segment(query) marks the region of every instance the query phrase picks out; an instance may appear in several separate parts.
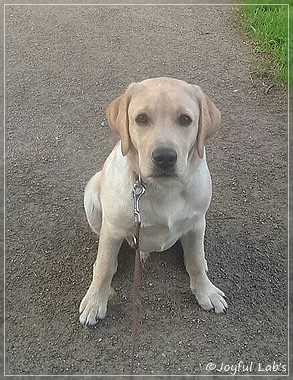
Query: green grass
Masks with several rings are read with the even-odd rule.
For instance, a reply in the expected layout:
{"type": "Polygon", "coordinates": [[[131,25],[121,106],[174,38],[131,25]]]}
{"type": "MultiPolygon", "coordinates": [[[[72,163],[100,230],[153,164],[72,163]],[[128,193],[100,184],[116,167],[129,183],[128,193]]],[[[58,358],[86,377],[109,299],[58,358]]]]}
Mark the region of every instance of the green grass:
{"type": "MultiPolygon", "coordinates": [[[[252,4],[250,5],[242,5],[242,18],[244,25],[250,32],[259,50],[264,53],[268,54],[267,66],[266,70],[269,72],[271,67],[276,78],[281,82],[286,84],[288,80],[288,6],[283,4],[289,4],[289,11],[290,17],[289,28],[292,30],[291,26],[293,17],[293,0],[284,1],[268,0],[261,1],[259,0],[243,0],[241,4],[252,4]],[[278,3],[280,5],[269,5],[278,3]]],[[[289,36],[290,56],[293,57],[293,44],[292,32],[289,36]]],[[[289,83],[293,85],[293,71],[291,68],[289,76],[289,83]]],[[[292,63],[290,65],[292,68],[292,63]]]]}

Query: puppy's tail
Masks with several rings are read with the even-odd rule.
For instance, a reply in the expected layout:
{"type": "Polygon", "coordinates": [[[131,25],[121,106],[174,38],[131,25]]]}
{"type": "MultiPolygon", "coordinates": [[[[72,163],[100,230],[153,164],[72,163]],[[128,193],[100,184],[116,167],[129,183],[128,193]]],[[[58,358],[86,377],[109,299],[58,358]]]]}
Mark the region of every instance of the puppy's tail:
{"type": "Polygon", "coordinates": [[[99,235],[101,227],[102,221],[102,210],[99,198],[100,192],[100,182],[101,172],[98,172],[92,177],[86,186],[84,196],[84,206],[87,219],[90,226],[95,233],[99,235]]]}

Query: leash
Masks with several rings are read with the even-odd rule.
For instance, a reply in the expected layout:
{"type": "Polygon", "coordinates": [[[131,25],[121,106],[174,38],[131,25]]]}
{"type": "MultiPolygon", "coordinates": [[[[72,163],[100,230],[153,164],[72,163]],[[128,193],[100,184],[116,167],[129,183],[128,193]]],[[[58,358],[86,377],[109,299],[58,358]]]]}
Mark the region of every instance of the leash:
{"type": "Polygon", "coordinates": [[[136,180],[133,186],[132,195],[134,203],[134,217],[135,233],[132,237],[132,242],[131,246],[135,251],[135,259],[133,280],[132,301],[132,341],[131,364],[131,375],[135,374],[134,373],[134,357],[137,345],[137,341],[139,333],[139,325],[142,315],[142,307],[140,295],[141,282],[142,276],[142,271],[140,257],[139,238],[140,236],[141,218],[139,206],[139,202],[141,197],[145,192],[145,187],[142,181],[140,176],[137,176],[136,180]]]}

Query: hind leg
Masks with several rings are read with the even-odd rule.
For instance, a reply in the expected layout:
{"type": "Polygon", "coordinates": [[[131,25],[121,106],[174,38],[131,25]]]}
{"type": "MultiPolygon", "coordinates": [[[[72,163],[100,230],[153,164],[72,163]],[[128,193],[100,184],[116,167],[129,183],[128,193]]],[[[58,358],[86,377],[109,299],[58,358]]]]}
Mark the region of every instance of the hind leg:
{"type": "Polygon", "coordinates": [[[148,252],[144,252],[140,251],[140,259],[142,267],[145,268],[146,266],[146,262],[150,255],[150,253],[148,252]]]}
{"type": "Polygon", "coordinates": [[[100,202],[100,184],[101,172],[98,172],[93,176],[87,184],[85,189],[84,196],[84,207],[87,219],[90,226],[97,235],[99,236],[102,222],[102,210],[100,202]]]}

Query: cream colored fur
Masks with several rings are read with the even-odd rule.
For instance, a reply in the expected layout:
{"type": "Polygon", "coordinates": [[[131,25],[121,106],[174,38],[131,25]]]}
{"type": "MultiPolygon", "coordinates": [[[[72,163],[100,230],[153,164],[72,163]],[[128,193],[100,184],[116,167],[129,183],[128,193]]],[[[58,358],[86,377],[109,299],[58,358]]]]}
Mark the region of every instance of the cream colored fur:
{"type": "Polygon", "coordinates": [[[226,312],[227,306],[223,292],[213,285],[207,276],[207,267],[204,250],[205,215],[210,203],[212,192],[211,180],[206,161],[205,141],[214,134],[220,123],[220,113],[212,101],[202,91],[200,87],[170,78],[155,78],[131,84],[125,93],[111,103],[107,110],[107,115],[110,126],[119,134],[120,139],[107,159],[102,170],[92,177],[85,189],[84,205],[88,221],[93,230],[99,235],[99,246],[97,258],[94,265],[92,282],[80,306],[80,323],[91,326],[106,315],[108,299],[111,291],[112,278],[117,269],[117,258],[120,247],[124,239],[130,239],[134,231],[132,190],[136,175],[140,174],[146,187],[146,192],[141,199],[140,205],[142,222],[140,247],[144,258],[149,252],[167,250],[180,238],[183,248],[185,265],[190,278],[190,287],[200,305],[206,310],[214,309],[216,313],[226,312]],[[176,150],[177,158],[173,174],[166,176],[158,170],[152,158],[152,152],[162,146],[176,150]],[[148,116],[148,124],[139,125],[136,116],[143,113],[148,116]],[[191,121],[190,125],[183,125],[178,122],[180,115],[188,115],[191,121]]]}

